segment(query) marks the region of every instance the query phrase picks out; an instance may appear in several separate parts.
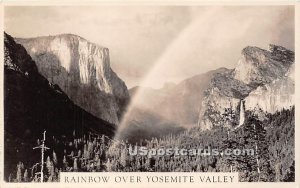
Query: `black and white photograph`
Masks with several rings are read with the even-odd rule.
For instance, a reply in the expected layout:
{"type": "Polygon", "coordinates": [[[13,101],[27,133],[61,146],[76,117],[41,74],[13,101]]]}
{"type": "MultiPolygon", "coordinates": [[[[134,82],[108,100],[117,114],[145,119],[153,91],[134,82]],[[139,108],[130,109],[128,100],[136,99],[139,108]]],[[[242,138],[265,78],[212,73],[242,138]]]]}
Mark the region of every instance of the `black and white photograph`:
{"type": "MultiPolygon", "coordinates": [[[[62,174],[86,174],[99,176],[106,173],[167,173],[202,174],[195,185],[203,183],[252,182],[296,182],[296,158],[295,105],[297,101],[295,94],[295,27],[295,5],[130,5],[67,5],[15,5],[3,6],[3,118],[3,180],[7,185],[17,183],[79,183],[98,182],[84,176],[76,178],[70,176],[62,178],[62,174]],[[223,178],[218,173],[227,173],[223,178]]],[[[189,181],[180,176],[166,176],[146,177],[153,183],[175,183],[189,181]]]]}

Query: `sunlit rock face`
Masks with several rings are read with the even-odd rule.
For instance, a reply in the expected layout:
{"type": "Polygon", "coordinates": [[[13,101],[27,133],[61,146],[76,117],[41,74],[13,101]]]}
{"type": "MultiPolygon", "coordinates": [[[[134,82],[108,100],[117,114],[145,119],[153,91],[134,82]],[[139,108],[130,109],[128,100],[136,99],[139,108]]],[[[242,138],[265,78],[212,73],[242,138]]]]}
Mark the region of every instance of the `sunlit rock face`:
{"type": "Polygon", "coordinates": [[[240,81],[233,78],[232,75],[233,70],[228,69],[225,71],[214,75],[210,82],[210,87],[206,90],[204,92],[205,97],[203,99],[201,104],[199,116],[199,120],[198,124],[202,130],[212,129],[214,126],[224,126],[222,121],[222,117],[226,109],[232,109],[237,113],[238,105],[240,104],[240,100],[247,96],[251,92],[252,88],[246,84],[240,81]]]}
{"type": "MultiPolygon", "coordinates": [[[[259,87],[250,93],[248,97],[245,98],[245,103],[246,109],[250,110],[254,110],[256,108],[260,109],[266,112],[273,113],[282,110],[283,108],[287,109],[291,107],[295,104],[294,101],[295,85],[293,76],[291,76],[291,74],[288,74],[282,78],[274,80],[274,81],[269,84],[264,85],[259,87]]],[[[291,66],[291,73],[293,72],[294,66],[291,66]]]]}
{"type": "Polygon", "coordinates": [[[280,46],[270,45],[269,50],[261,49],[257,47],[247,47],[242,50],[241,57],[235,69],[217,74],[211,79],[210,86],[205,92],[205,96],[200,107],[199,120],[198,124],[202,130],[212,129],[215,126],[223,126],[222,116],[225,112],[225,108],[231,108],[235,111],[236,115],[239,114],[239,109],[240,101],[244,99],[245,110],[251,110],[260,109],[265,112],[269,113],[273,113],[284,108],[289,108],[294,105],[294,52],[280,46]]]}
{"type": "MultiPolygon", "coordinates": [[[[254,68],[255,72],[242,81],[244,81],[247,83],[255,82],[260,85],[249,94],[245,99],[245,105],[246,109],[251,110],[258,108],[264,111],[269,113],[273,113],[284,108],[289,108],[294,105],[294,92],[295,88],[294,81],[294,71],[295,67],[294,62],[294,53],[280,46],[270,45],[269,51],[257,49],[247,52],[249,54],[243,55],[243,58],[247,56],[249,60],[246,62],[239,62],[243,65],[247,64],[251,64],[255,65],[254,68]]],[[[236,67],[236,73],[240,72],[236,67]]]]}
{"type": "Polygon", "coordinates": [[[98,117],[108,121],[114,124],[118,124],[126,103],[129,97],[128,91],[125,84],[110,67],[109,50],[106,48],[92,43],[78,36],[69,34],[65,34],[61,35],[26,39],[16,39],[16,41],[24,46],[37,65],[39,72],[51,82],[56,84],[78,105],[87,111],[98,117]]]}
{"type": "Polygon", "coordinates": [[[212,88],[207,95],[203,100],[201,105],[202,107],[200,111],[199,117],[199,121],[198,123],[202,130],[212,129],[215,126],[224,126],[220,120],[222,119],[222,114],[224,114],[226,108],[234,108],[238,106],[240,102],[240,99],[235,98],[226,96],[221,94],[220,90],[217,88],[212,88]]]}

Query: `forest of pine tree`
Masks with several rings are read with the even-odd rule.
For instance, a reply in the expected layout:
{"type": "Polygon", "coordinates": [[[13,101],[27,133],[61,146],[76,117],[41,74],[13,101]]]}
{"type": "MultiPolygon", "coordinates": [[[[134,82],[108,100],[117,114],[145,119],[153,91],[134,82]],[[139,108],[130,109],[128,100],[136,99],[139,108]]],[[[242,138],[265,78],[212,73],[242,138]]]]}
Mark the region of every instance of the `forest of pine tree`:
{"type": "MultiPolygon", "coordinates": [[[[55,138],[49,139],[45,144],[51,148],[45,152],[44,181],[53,182],[59,181],[59,172],[157,172],[239,172],[239,181],[246,182],[276,182],[281,181],[290,182],[295,180],[295,148],[294,144],[295,122],[294,117],[295,109],[292,107],[273,114],[260,114],[250,111],[246,111],[245,124],[237,129],[233,129],[226,126],[216,127],[208,131],[200,131],[200,127],[194,127],[178,135],[167,135],[162,138],[153,138],[149,140],[143,140],[139,143],[131,144],[124,141],[119,141],[111,139],[103,135],[97,135],[91,134],[78,138],[75,135],[72,139],[58,140],[55,138]],[[128,154],[128,149],[136,146],[144,146],[148,148],[176,147],[185,148],[203,148],[208,147],[222,149],[253,148],[255,152],[254,155],[208,156],[195,155],[177,156],[173,155],[148,157],[139,155],[133,156],[128,154]]],[[[21,160],[16,166],[16,170],[7,177],[7,181],[12,182],[23,182],[40,181],[39,177],[40,165],[39,161],[33,164],[25,163],[21,160]]],[[[230,109],[224,115],[224,123],[228,124],[235,125],[236,118],[230,109]]],[[[37,140],[38,146],[41,140],[37,140]]]]}

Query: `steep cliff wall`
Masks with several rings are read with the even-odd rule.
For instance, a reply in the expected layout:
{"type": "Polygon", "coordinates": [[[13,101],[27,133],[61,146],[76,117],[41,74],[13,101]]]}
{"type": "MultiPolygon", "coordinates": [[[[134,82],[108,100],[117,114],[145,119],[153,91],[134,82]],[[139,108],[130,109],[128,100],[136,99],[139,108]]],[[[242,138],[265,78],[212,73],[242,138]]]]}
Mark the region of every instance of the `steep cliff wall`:
{"type": "Polygon", "coordinates": [[[49,80],[52,83],[59,85],[66,94],[78,105],[94,115],[115,124],[118,124],[125,105],[129,97],[128,91],[125,84],[110,67],[109,49],[108,49],[92,43],[76,35],[64,34],[55,36],[33,38],[29,39],[16,39],[16,41],[24,46],[37,65],[39,72],[49,80]]]}

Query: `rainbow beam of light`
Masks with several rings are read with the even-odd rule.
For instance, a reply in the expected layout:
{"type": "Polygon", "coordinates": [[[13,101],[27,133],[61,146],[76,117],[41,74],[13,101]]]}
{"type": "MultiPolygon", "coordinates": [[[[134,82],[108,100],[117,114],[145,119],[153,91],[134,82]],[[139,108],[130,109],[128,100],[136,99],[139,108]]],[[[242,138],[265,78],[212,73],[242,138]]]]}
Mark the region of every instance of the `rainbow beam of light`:
{"type": "MultiPolygon", "coordinates": [[[[151,85],[151,83],[156,76],[162,74],[161,70],[166,66],[166,63],[172,63],[168,61],[169,57],[179,56],[183,55],[178,51],[181,46],[182,42],[191,36],[197,37],[197,32],[202,25],[209,24],[209,18],[213,17],[216,12],[221,8],[216,6],[214,9],[210,9],[210,11],[206,11],[189,24],[182,31],[171,43],[166,49],[164,53],[161,55],[152,68],[143,80],[140,85],[145,86],[151,85]]],[[[127,110],[123,117],[115,135],[115,139],[118,140],[121,136],[122,133],[126,128],[129,122],[133,112],[137,105],[137,101],[143,100],[142,97],[145,91],[144,89],[139,89],[136,93],[134,97],[131,101],[127,108],[127,110]]],[[[209,32],[207,29],[205,32],[209,32]]]]}

